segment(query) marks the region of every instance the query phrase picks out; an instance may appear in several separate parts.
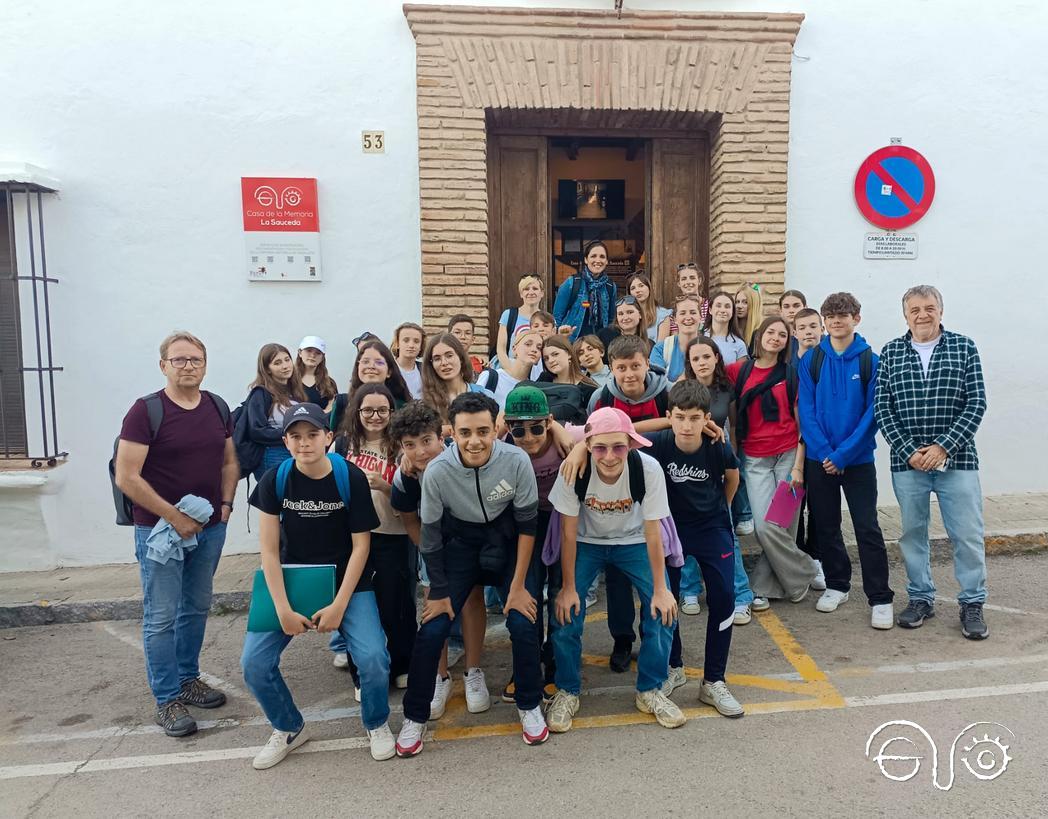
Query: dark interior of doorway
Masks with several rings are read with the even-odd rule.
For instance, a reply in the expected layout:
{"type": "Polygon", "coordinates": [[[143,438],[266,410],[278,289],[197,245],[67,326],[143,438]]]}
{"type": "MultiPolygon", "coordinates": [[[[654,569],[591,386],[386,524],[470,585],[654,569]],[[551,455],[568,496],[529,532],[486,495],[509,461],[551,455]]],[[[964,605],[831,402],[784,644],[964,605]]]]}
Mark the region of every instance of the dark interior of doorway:
{"type": "Polygon", "coordinates": [[[648,242],[646,204],[648,200],[648,140],[635,138],[557,136],[549,139],[548,153],[550,210],[551,266],[551,293],[565,280],[582,269],[584,248],[591,241],[600,240],[607,246],[609,258],[608,274],[617,283],[620,293],[625,292],[625,280],[638,269],[644,269],[648,242]]]}

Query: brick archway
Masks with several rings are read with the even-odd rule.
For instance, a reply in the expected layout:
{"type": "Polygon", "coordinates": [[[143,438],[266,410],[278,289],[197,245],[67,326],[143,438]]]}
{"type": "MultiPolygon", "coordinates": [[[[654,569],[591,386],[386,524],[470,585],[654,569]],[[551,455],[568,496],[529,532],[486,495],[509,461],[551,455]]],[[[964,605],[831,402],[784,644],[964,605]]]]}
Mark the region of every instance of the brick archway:
{"type": "Polygon", "coordinates": [[[785,267],[786,199],[791,51],[804,15],[798,14],[627,12],[404,5],[404,12],[416,41],[420,178],[423,322],[429,331],[443,327],[449,313],[465,310],[476,318],[478,343],[486,341],[488,288],[487,114],[491,111],[623,111],[656,124],[691,112],[709,114],[711,146],[710,223],[710,282],[724,287],[759,279],[771,298],[782,292],[785,267]]]}

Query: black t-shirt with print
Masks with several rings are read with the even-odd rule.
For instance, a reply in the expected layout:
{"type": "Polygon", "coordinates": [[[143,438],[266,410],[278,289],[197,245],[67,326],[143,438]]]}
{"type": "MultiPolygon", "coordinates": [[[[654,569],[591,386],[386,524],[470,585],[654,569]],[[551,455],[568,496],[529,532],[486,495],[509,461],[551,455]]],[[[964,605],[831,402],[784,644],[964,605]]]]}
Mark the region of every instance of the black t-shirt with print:
{"type": "MultiPolygon", "coordinates": [[[[336,588],[341,585],[352,550],[352,534],[374,530],[380,523],[373,505],[369,484],[363,472],[355,465],[347,463],[349,469],[350,503],[348,511],[339,493],[333,473],[321,479],[313,479],[304,475],[293,465],[289,474],[282,505],[277,495],[276,486],[277,467],[267,471],[257,485],[248,502],[264,513],[279,515],[283,512],[281,524],[281,562],[287,564],[334,564],[336,568],[336,588]]],[[[373,572],[369,560],[354,591],[370,591],[373,572]]]]}
{"type": "Polygon", "coordinates": [[[685,453],[676,446],[672,429],[647,434],[653,445],[646,451],[659,462],[665,471],[670,510],[676,524],[704,522],[728,513],[724,491],[724,470],[738,468],[738,462],[730,446],[704,438],[702,445],[693,453],[685,453]]]}

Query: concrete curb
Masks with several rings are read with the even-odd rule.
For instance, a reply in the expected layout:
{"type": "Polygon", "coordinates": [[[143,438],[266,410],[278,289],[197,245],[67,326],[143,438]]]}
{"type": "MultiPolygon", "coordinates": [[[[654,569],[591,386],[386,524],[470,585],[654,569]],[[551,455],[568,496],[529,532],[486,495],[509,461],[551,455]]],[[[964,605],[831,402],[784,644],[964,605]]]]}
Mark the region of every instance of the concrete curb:
{"type": "MultiPolygon", "coordinates": [[[[117,620],[142,619],[142,602],[140,598],[113,599],[50,604],[46,602],[0,605],[0,629],[117,620]]],[[[986,554],[993,556],[1031,554],[1048,550],[1048,532],[991,535],[986,538],[986,554]]],[[[211,609],[211,615],[246,612],[250,603],[251,591],[221,591],[214,594],[211,609]]],[[[939,539],[931,541],[933,562],[940,563],[952,561],[952,550],[947,539],[939,539]]],[[[752,538],[746,537],[742,549],[747,568],[751,568],[761,551],[752,538]]],[[[901,562],[897,541],[889,540],[887,544],[890,560],[894,563],[901,562]]],[[[848,544],[848,550],[854,564],[859,562],[856,544],[848,544]]]]}

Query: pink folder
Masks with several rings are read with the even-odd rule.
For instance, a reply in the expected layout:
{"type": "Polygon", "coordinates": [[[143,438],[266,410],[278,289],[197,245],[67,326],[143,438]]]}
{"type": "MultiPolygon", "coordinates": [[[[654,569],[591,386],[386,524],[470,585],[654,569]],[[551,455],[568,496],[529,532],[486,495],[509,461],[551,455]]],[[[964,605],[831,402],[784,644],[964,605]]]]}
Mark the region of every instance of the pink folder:
{"type": "Polygon", "coordinates": [[[791,488],[787,481],[780,481],[767,512],[765,516],[765,521],[787,529],[793,524],[796,519],[804,497],[804,487],[791,488]]]}

